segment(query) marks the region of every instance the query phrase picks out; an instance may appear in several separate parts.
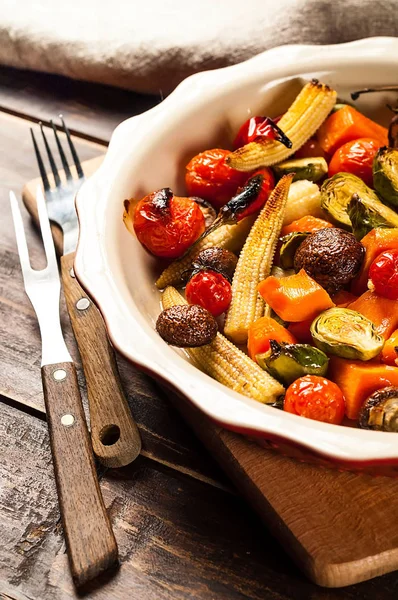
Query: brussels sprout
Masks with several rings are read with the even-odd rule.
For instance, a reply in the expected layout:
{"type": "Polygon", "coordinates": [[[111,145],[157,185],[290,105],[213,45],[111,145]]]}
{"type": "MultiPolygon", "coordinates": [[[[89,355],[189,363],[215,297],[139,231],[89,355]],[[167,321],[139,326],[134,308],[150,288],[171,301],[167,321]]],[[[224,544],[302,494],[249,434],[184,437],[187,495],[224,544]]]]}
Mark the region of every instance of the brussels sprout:
{"type": "Polygon", "coordinates": [[[328,171],[328,165],[323,157],[310,157],[308,158],[287,160],[274,166],[273,169],[278,178],[286,174],[294,173],[293,181],[302,180],[308,180],[315,182],[322,178],[328,171]]]}
{"type": "Polygon", "coordinates": [[[370,206],[365,204],[357,194],[353,194],[352,198],[348,206],[348,214],[351,221],[353,232],[357,240],[361,240],[365,235],[375,228],[384,227],[391,227],[383,216],[382,216],[370,206]]]}
{"type": "Polygon", "coordinates": [[[321,191],[321,206],[328,214],[335,223],[344,228],[349,230],[352,228],[350,218],[348,214],[348,206],[351,201],[353,194],[358,194],[365,206],[377,213],[385,220],[389,227],[398,227],[398,214],[393,210],[382,203],[375,192],[368,187],[361,179],[354,175],[341,172],[328,179],[322,184],[321,191]]]}
{"type": "Polygon", "coordinates": [[[270,350],[265,353],[256,355],[256,359],[259,365],[271,375],[287,386],[300,377],[309,374],[323,376],[326,374],[329,360],[325,353],[318,349],[308,344],[295,344],[279,343],[274,340],[270,340],[270,350]]]}
{"type": "Polygon", "coordinates": [[[394,148],[384,147],[378,150],[373,162],[373,179],[374,187],[383,200],[395,207],[398,207],[398,149],[394,148]]]}
{"type": "Polygon", "coordinates": [[[305,232],[293,232],[281,238],[282,244],[280,248],[280,264],[283,269],[292,269],[294,266],[294,257],[295,253],[300,245],[305,239],[309,234],[305,232]]]}
{"type": "Polygon", "coordinates": [[[321,313],[313,322],[310,329],[313,340],[316,346],[325,352],[345,358],[367,361],[379,354],[382,349],[384,342],[383,338],[378,334],[375,325],[368,319],[356,311],[346,308],[339,308],[335,307],[327,310],[321,313]]]}
{"type": "Polygon", "coordinates": [[[378,390],[368,397],[362,407],[359,417],[359,426],[362,428],[390,432],[398,432],[398,387],[390,386],[378,390]]]}

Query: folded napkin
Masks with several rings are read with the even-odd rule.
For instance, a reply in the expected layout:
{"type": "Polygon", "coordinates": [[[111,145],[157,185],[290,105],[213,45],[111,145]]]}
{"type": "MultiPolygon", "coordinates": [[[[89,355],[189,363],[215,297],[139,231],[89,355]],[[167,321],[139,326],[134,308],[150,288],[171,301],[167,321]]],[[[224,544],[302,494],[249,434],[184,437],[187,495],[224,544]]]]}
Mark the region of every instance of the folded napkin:
{"type": "Polygon", "coordinates": [[[133,0],[67,0],[62,3],[56,0],[0,0],[0,63],[10,66],[59,74],[78,79],[99,82],[148,93],[168,93],[183,79],[196,71],[234,64],[274,46],[290,43],[332,44],[377,35],[397,35],[396,0],[133,0]]]}

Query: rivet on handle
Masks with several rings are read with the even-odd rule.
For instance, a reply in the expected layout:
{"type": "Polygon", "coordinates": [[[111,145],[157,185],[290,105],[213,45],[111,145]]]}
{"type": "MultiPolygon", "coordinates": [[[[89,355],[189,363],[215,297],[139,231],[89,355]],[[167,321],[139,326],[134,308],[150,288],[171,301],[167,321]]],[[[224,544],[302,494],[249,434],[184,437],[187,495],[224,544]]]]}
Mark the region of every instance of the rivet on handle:
{"type": "Polygon", "coordinates": [[[67,374],[65,370],[63,369],[56,369],[52,374],[54,380],[58,381],[62,381],[66,378],[67,374]]]}
{"type": "Polygon", "coordinates": [[[75,420],[74,416],[71,414],[64,414],[61,418],[61,424],[66,427],[70,427],[74,424],[75,420]]]}
{"type": "Polygon", "coordinates": [[[76,307],[79,311],[83,311],[89,308],[90,304],[90,300],[89,302],[88,298],[80,298],[76,303],[76,307]]]}

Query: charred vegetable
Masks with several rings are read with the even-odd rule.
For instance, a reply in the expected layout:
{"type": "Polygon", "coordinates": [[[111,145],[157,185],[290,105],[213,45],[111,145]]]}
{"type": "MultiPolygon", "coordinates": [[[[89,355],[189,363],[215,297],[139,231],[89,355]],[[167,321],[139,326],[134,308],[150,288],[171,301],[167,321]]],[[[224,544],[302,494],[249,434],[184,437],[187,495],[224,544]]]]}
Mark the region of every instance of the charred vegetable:
{"type": "Polygon", "coordinates": [[[389,228],[390,226],[384,217],[370,206],[365,204],[357,194],[353,194],[352,198],[348,206],[348,214],[352,224],[353,233],[358,241],[364,237],[373,229],[381,227],[385,227],[389,228]]]}
{"type": "Polygon", "coordinates": [[[355,238],[353,234],[347,232],[337,228],[325,228],[309,235],[300,245],[294,256],[294,267],[296,271],[303,269],[316,281],[331,294],[335,293],[352,280],[359,271],[364,257],[364,248],[355,238]]]}
{"type": "Polygon", "coordinates": [[[285,174],[294,173],[293,181],[300,180],[308,180],[314,182],[316,182],[328,173],[328,166],[325,159],[322,157],[312,157],[310,158],[294,159],[282,162],[273,167],[275,174],[279,177],[285,174]]]}
{"type": "Polygon", "coordinates": [[[210,269],[223,275],[231,283],[238,259],[234,253],[228,250],[218,247],[211,247],[203,250],[198,254],[192,263],[192,268],[187,270],[183,275],[185,282],[192,276],[201,271],[210,269]]]}
{"type": "Polygon", "coordinates": [[[378,390],[368,397],[362,407],[359,417],[359,426],[362,428],[390,432],[398,432],[398,387],[390,386],[378,390]]]}
{"type": "Polygon", "coordinates": [[[396,207],[398,206],[398,148],[393,148],[383,147],[378,150],[373,163],[373,181],[375,190],[377,191],[384,201],[396,207]]]}
{"type": "Polygon", "coordinates": [[[311,334],[314,342],[317,347],[327,353],[333,354],[344,358],[355,359],[366,361],[371,359],[381,352],[384,342],[383,338],[378,334],[375,325],[368,319],[356,311],[346,308],[331,308],[320,314],[313,322],[311,326],[311,334]]]}
{"type": "Polygon", "coordinates": [[[205,221],[205,228],[209,227],[213,223],[217,216],[216,210],[214,208],[208,201],[202,198],[194,196],[189,197],[197,204],[198,204],[204,217],[205,221]]]}
{"type": "Polygon", "coordinates": [[[300,377],[309,374],[322,376],[326,374],[329,360],[325,353],[318,349],[308,344],[295,344],[279,343],[275,340],[270,340],[270,350],[263,354],[258,354],[256,357],[258,364],[271,375],[287,386],[300,377]]]}
{"type": "Polygon", "coordinates": [[[398,217],[397,213],[382,203],[374,191],[367,187],[365,183],[359,178],[354,175],[347,173],[338,173],[324,182],[321,188],[321,206],[328,214],[335,223],[346,229],[351,229],[351,222],[348,213],[348,207],[353,195],[358,194],[365,206],[377,213],[387,221],[389,227],[398,227],[398,217]]]}
{"type": "Polygon", "coordinates": [[[216,337],[218,329],[217,323],[213,316],[205,309],[197,305],[183,305],[167,308],[161,312],[157,320],[156,325],[156,330],[165,342],[171,345],[181,347],[196,347],[208,344],[216,337]]]}
{"type": "Polygon", "coordinates": [[[308,237],[309,233],[303,232],[293,232],[281,238],[280,257],[280,265],[282,269],[292,269],[294,266],[294,257],[297,250],[303,241],[308,237]]]}

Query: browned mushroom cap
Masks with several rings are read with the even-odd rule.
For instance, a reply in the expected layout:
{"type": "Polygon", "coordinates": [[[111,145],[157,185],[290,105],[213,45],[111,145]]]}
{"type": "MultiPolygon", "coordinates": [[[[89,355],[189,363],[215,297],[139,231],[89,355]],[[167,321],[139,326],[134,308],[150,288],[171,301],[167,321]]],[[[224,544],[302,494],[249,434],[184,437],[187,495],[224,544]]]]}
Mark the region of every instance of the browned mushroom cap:
{"type": "Polygon", "coordinates": [[[368,397],[361,410],[359,418],[359,424],[361,428],[390,432],[398,432],[398,387],[390,386],[378,390],[368,397]]]}
{"type": "Polygon", "coordinates": [[[294,256],[294,267],[297,272],[302,268],[315,280],[331,294],[335,294],[355,277],[361,266],[364,255],[364,248],[361,243],[356,240],[353,234],[337,228],[325,228],[311,234],[301,243],[294,256]]]}
{"type": "Polygon", "coordinates": [[[211,247],[201,251],[195,259],[192,269],[205,267],[205,268],[214,270],[220,273],[231,282],[236,266],[238,259],[235,254],[228,250],[217,247],[211,247]]]}
{"type": "Polygon", "coordinates": [[[215,338],[218,328],[216,320],[211,313],[204,308],[198,305],[178,305],[166,309],[162,311],[157,320],[156,329],[159,334],[168,344],[180,347],[196,347],[208,344],[215,338]]]}

